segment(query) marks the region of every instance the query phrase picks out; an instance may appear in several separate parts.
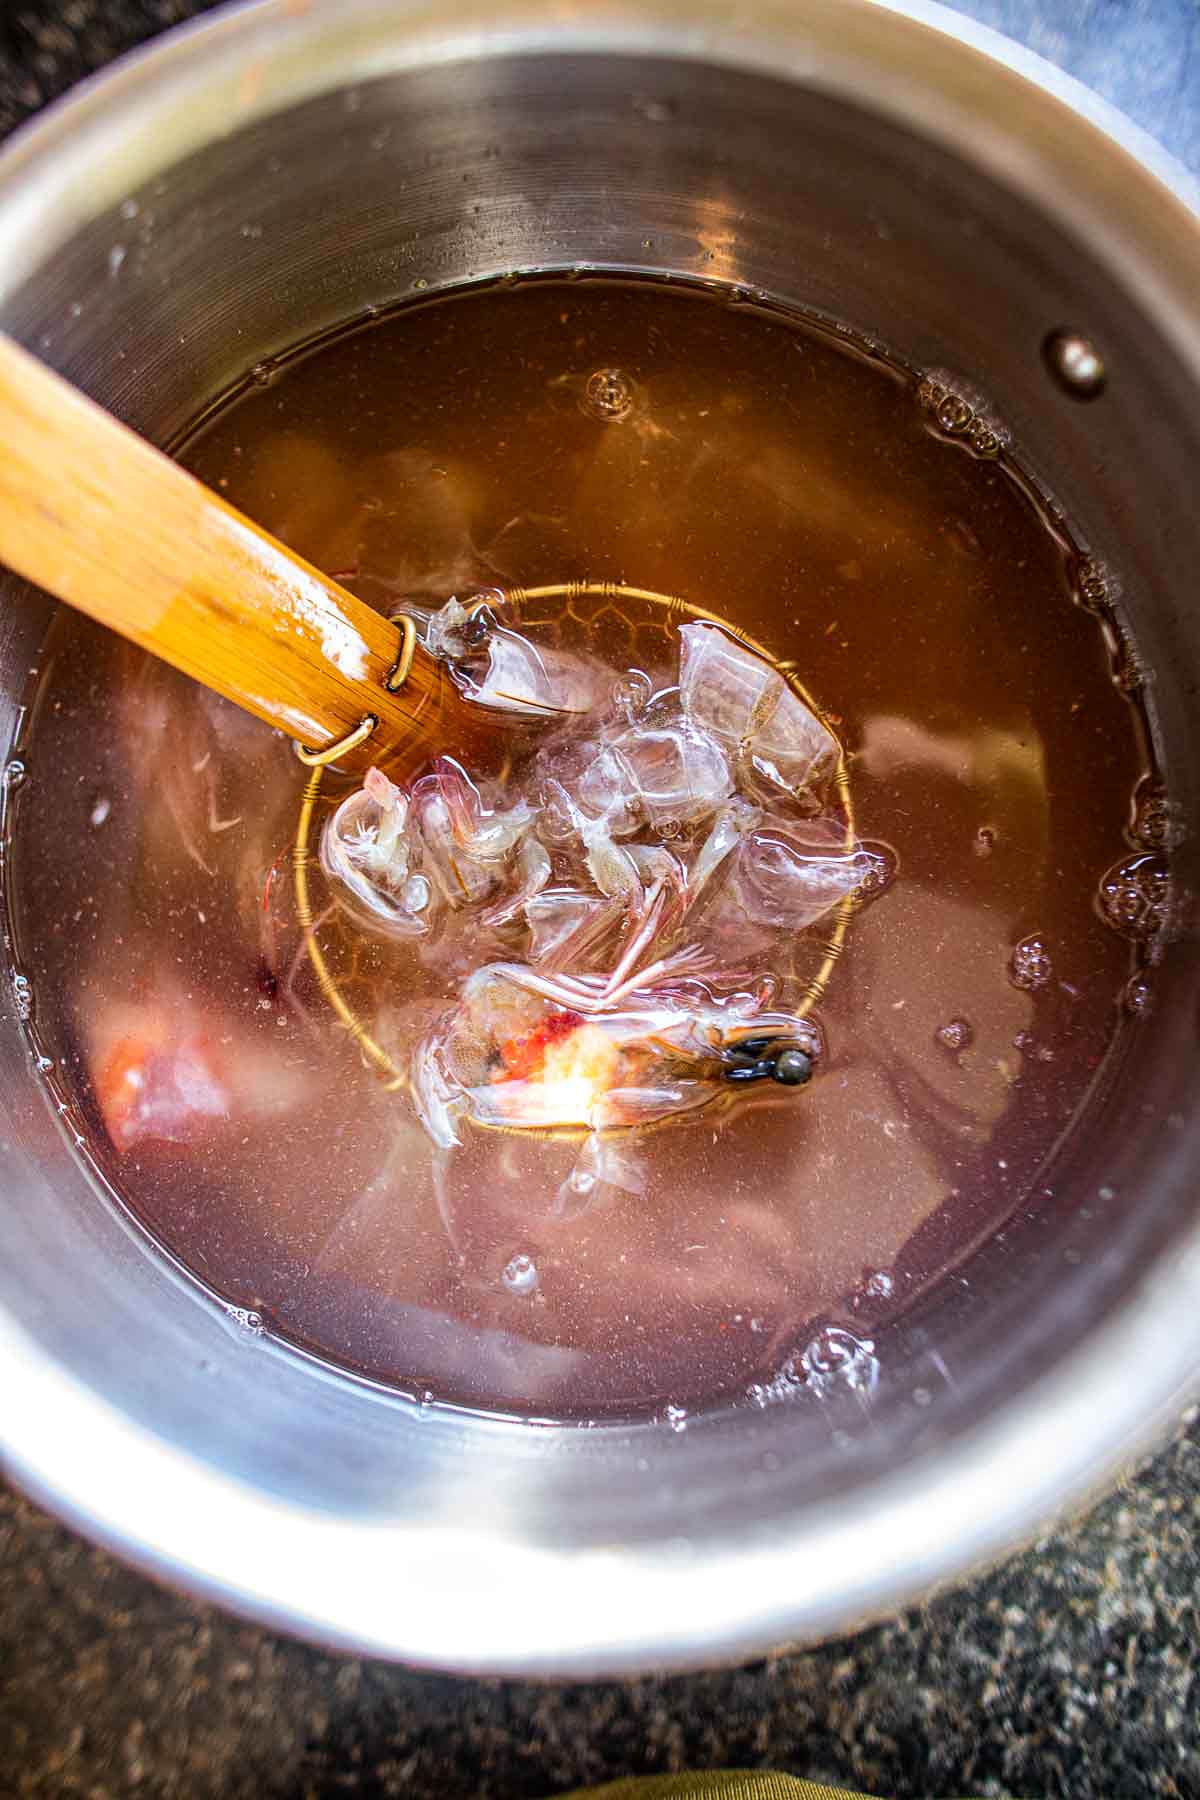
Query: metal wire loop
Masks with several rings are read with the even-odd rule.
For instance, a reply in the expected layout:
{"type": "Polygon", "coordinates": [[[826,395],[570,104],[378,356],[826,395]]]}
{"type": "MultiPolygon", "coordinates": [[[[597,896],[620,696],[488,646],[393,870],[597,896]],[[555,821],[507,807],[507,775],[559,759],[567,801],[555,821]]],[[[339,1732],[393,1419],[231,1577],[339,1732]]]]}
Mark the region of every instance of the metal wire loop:
{"type": "MultiPolygon", "coordinates": [[[[313,772],[305,786],[293,852],[294,881],[297,912],[309,958],[326,998],[367,1061],[379,1070],[390,1090],[400,1091],[408,1087],[408,1074],[368,1030],[344,995],[319,943],[309,888],[309,870],[315,860],[313,840],[324,766],[366,739],[377,722],[369,714],[356,731],[325,752],[296,751],[313,772]]],[[[578,580],[529,588],[507,588],[503,597],[519,617],[527,603],[551,598],[568,604],[581,598],[628,599],[644,601],[661,608],[665,625],[685,617],[716,624],[779,670],[795,693],[822,720],[826,715],[799,679],[793,658],[777,659],[768,648],[718,615],[682,598],[619,583],[578,580]]],[[[831,917],[828,937],[816,947],[822,959],[796,1006],[797,1015],[804,1018],[822,1001],[859,902],[853,893],[841,901],[831,917]]],[[[399,614],[393,620],[403,631],[400,653],[384,684],[393,693],[409,673],[417,635],[413,621],[399,614]]],[[[845,814],[845,850],[853,850],[856,840],[853,800],[846,757],[840,754],[833,783],[845,814]]],[[[471,615],[494,600],[494,594],[477,596],[467,607],[471,615]]]]}
{"type": "Polygon", "coordinates": [[[362,745],[378,727],[379,721],[376,715],[367,713],[358,725],[326,748],[315,750],[306,747],[297,742],[294,746],[297,757],[308,768],[322,768],[337,761],[362,745]]]}

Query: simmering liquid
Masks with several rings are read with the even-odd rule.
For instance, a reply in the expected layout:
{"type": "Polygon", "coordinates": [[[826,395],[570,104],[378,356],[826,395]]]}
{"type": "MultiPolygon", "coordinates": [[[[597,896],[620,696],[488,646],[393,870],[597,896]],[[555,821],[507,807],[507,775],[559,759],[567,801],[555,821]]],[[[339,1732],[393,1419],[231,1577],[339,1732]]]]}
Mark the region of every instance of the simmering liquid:
{"type": "MultiPolygon", "coordinates": [[[[576,1139],[470,1129],[441,1161],[413,1107],[341,1022],[304,946],[291,855],[306,777],[287,744],[265,727],[74,616],[56,622],[28,736],[14,850],[14,926],[37,1046],[98,1171],[150,1233],[222,1300],[285,1339],[421,1397],[537,1416],[586,1419],[771,1394],[840,1369],[869,1384],[876,1332],[1035,1192],[1045,1159],[1077,1121],[1124,1012],[1145,998],[1140,967],[1162,922],[1164,805],[1147,772],[1130,656],[1095,613],[1096,576],[1019,473],[995,425],[952,390],[814,324],[674,286],[544,280],[460,294],[398,312],[263,370],[195,431],[183,460],[234,503],[380,609],[573,582],[624,583],[718,614],[793,666],[845,747],[856,831],[891,877],[853,916],[813,1015],[824,1048],[812,1083],[639,1135],[637,1186],[565,1211],[554,1202],[581,1152],[576,1139]]],[[[469,933],[435,967],[349,919],[311,862],[308,897],[331,980],[361,1025],[397,1053],[455,1002],[476,955],[469,933]]],[[[542,602],[539,622],[611,671],[674,665],[679,617],[630,596],[566,619],[561,598],[542,602]]],[[[499,728],[493,778],[538,749],[540,725],[499,728]]],[[[807,975],[822,962],[827,921],[788,948],[807,975]]],[[[333,774],[321,784],[312,838],[352,785],[333,774]]]]}

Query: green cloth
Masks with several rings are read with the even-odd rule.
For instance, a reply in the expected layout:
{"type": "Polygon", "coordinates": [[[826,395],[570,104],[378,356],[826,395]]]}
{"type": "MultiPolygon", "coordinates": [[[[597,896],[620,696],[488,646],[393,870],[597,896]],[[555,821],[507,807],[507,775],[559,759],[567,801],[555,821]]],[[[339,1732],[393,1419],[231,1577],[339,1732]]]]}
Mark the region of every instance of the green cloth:
{"type": "Polygon", "coordinates": [[[777,1772],[727,1770],[694,1772],[647,1778],[624,1778],[597,1788],[576,1791],[560,1800],[863,1800],[862,1796],[777,1772]]]}
{"type": "Polygon", "coordinates": [[[571,1794],[560,1796],[560,1800],[864,1800],[863,1796],[844,1789],[830,1787],[779,1772],[726,1770],[694,1772],[647,1778],[626,1778],[595,1788],[574,1790],[571,1794]]]}

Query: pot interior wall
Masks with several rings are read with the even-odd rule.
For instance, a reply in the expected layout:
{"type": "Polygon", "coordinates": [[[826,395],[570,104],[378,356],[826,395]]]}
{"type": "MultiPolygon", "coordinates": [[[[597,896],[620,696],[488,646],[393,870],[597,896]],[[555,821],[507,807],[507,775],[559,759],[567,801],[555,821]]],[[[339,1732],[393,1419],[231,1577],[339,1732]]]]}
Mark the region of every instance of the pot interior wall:
{"type": "MultiPolygon", "coordinates": [[[[1189,493],[1200,461],[1200,401],[1189,374],[1147,328],[1133,280],[996,184],[929,143],[819,93],[704,64],[581,54],[480,59],[397,73],[258,122],[209,146],[48,252],[43,268],[4,304],[0,324],[150,436],[166,441],[251,364],[313,333],[419,290],[542,266],[641,267],[760,288],[868,331],[919,366],[949,369],[989,397],[1090,548],[1121,572],[1125,611],[1154,680],[1148,693],[1161,759],[1185,812],[1197,816],[1200,519],[1189,493]],[[1112,365],[1107,395],[1085,409],[1052,387],[1038,353],[1046,332],[1066,322],[1094,332],[1112,365]]],[[[689,1534],[701,1546],[735,1521],[749,1537],[902,1459],[920,1457],[1021,1391],[1068,1344],[1119,1306],[1190,1215],[1182,1148],[1195,1118],[1187,1073],[1195,1054],[1197,957],[1175,945],[1162,1005],[1097,1101],[1088,1148],[1064,1173],[1052,1209],[1031,1213],[909,1318],[889,1348],[869,1416],[855,1400],[840,1417],[809,1403],[717,1416],[678,1436],[651,1428],[564,1435],[447,1416],[420,1424],[394,1400],[228,1327],[89,1190],[33,1077],[5,987],[0,1060],[1,1302],[56,1360],[159,1435],[249,1482],[363,1520],[473,1510],[463,1459],[479,1462],[530,1540],[588,1544],[689,1534]]],[[[1,736],[8,736],[46,625],[46,606],[9,583],[0,617],[1,736]]]]}

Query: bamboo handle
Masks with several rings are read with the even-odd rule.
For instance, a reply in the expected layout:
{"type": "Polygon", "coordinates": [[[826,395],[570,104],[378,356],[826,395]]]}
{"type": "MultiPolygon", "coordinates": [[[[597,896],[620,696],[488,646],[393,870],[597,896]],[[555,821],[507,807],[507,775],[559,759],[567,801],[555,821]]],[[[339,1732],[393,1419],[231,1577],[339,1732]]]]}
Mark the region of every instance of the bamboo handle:
{"type": "Polygon", "coordinates": [[[242,706],[317,754],[359,732],[361,740],[337,756],[339,765],[358,773],[371,762],[393,762],[407,748],[469,750],[487,737],[487,723],[458,693],[445,671],[414,639],[307,563],[11,341],[0,334],[0,562],[242,706]],[[369,735],[359,730],[370,716],[379,722],[369,735]]]}

